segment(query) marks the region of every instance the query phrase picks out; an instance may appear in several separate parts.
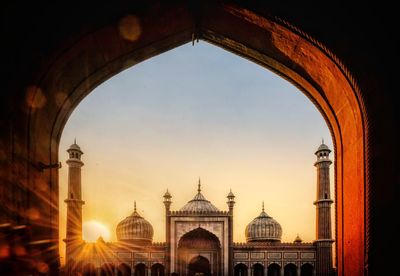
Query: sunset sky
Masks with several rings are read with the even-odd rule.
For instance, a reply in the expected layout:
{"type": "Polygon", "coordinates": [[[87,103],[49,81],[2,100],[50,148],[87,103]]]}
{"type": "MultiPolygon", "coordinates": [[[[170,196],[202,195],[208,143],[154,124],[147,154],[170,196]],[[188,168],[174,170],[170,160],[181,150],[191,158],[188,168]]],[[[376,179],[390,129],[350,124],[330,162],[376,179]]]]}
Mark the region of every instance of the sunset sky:
{"type": "MultiPolygon", "coordinates": [[[[93,221],[108,228],[111,233],[109,240],[116,241],[115,230],[117,223],[132,213],[135,200],[140,214],[152,224],[154,229],[154,241],[165,241],[165,211],[162,197],[167,188],[172,196],[172,210],[178,210],[196,195],[198,178],[201,178],[203,195],[221,210],[227,210],[226,197],[230,189],[236,195],[234,213],[234,241],[245,241],[244,231],[247,224],[261,213],[261,207],[263,200],[266,212],[281,224],[283,232],[282,241],[292,242],[298,233],[304,241],[313,241],[315,237],[315,219],[316,169],[313,165],[316,159],[314,153],[323,138],[329,147],[333,148],[329,130],[321,114],[306,96],[291,84],[268,70],[247,60],[201,41],[195,45],[187,44],[139,64],[120,73],[102,84],[83,100],[70,117],[64,129],[60,143],[59,154],[62,165],[60,172],[60,239],[65,238],[66,206],[64,200],[67,196],[67,150],[75,138],[84,153],[82,160],[85,164],[82,170],[83,217],[83,221],[93,221]]],[[[331,196],[334,197],[333,165],[331,171],[331,196]]],[[[62,242],[61,255],[64,256],[65,247],[62,242]]]]}

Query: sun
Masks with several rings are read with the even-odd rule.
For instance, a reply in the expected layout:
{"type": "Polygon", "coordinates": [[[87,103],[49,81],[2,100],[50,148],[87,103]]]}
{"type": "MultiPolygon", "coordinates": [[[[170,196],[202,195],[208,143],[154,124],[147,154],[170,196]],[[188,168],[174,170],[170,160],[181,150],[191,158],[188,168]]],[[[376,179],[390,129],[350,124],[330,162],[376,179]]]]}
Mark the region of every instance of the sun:
{"type": "Polygon", "coordinates": [[[102,223],[95,220],[91,220],[83,223],[83,240],[87,241],[88,242],[93,242],[97,240],[100,236],[106,241],[108,241],[110,237],[110,231],[107,226],[102,223]]]}

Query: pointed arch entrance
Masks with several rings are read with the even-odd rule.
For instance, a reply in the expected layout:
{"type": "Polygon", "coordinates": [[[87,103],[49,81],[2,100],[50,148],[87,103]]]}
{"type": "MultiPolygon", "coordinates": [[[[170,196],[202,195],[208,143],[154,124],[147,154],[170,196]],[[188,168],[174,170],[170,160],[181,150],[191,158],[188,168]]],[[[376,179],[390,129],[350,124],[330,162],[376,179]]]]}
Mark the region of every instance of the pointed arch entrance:
{"type": "Polygon", "coordinates": [[[13,121],[16,130],[12,140],[15,145],[20,145],[21,157],[12,162],[14,167],[20,167],[23,172],[18,178],[28,192],[33,186],[45,186],[38,195],[27,192],[30,198],[25,209],[35,209],[46,219],[46,223],[31,221],[32,227],[42,234],[37,239],[52,241],[45,250],[51,268],[58,259],[58,204],[58,169],[38,170],[35,164],[56,164],[58,160],[58,146],[63,127],[74,109],[97,85],[128,67],[190,41],[193,37],[202,39],[247,58],[275,72],[293,83],[315,103],[325,118],[331,130],[335,145],[336,175],[337,259],[338,274],[362,275],[364,271],[364,261],[368,259],[366,247],[368,215],[366,217],[369,160],[367,154],[368,123],[363,99],[351,75],[341,62],[322,45],[300,30],[254,7],[245,7],[209,1],[207,7],[201,6],[195,10],[183,1],[165,6],[156,1],[150,1],[145,8],[139,8],[132,4],[131,10],[138,13],[132,16],[137,20],[124,21],[122,15],[114,21],[104,22],[94,29],[72,35],[66,44],[57,48],[57,54],[44,57],[41,69],[35,71],[35,78],[26,99],[21,95],[24,108],[13,121]],[[125,28],[121,22],[134,22],[137,26],[125,28]],[[132,35],[128,30],[137,30],[132,35]],[[26,108],[26,102],[31,104],[26,108]]]}
{"type": "Polygon", "coordinates": [[[210,261],[206,258],[202,256],[198,256],[196,257],[195,257],[189,262],[188,267],[188,276],[210,276],[211,274],[211,266],[210,261]]]}
{"type": "Polygon", "coordinates": [[[178,267],[180,275],[196,276],[207,275],[222,275],[221,250],[221,245],[219,239],[212,233],[200,227],[197,228],[191,231],[182,236],[178,244],[178,267]]]}

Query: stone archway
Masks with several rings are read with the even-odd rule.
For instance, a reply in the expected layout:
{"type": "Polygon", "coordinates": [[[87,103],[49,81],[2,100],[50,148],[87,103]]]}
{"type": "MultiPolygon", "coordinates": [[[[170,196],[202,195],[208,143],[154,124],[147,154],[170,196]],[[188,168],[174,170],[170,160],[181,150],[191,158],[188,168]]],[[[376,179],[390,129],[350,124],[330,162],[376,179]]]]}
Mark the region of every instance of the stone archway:
{"type": "Polygon", "coordinates": [[[295,264],[291,263],[290,263],[286,265],[285,264],[284,271],[284,276],[297,276],[297,268],[295,264]]]}
{"type": "Polygon", "coordinates": [[[126,263],[120,263],[122,264],[118,265],[117,271],[117,275],[120,276],[131,276],[131,269],[130,265],[129,265],[126,263]]]}
{"type": "Polygon", "coordinates": [[[267,269],[267,275],[270,276],[280,276],[281,274],[281,268],[278,264],[274,263],[273,263],[269,265],[267,269]]]}
{"type": "Polygon", "coordinates": [[[145,276],[146,274],[146,265],[142,263],[138,263],[140,264],[136,264],[134,268],[134,275],[137,276],[145,276]]]}
{"type": "Polygon", "coordinates": [[[241,263],[240,263],[236,265],[235,264],[234,271],[234,276],[247,276],[248,274],[248,268],[245,264],[241,263]]]}
{"type": "Polygon", "coordinates": [[[256,276],[264,276],[264,266],[262,264],[258,263],[257,263],[253,265],[253,274],[251,275],[256,276]]]}
{"type": "Polygon", "coordinates": [[[312,276],[313,274],[314,268],[310,263],[306,263],[302,265],[301,268],[300,272],[300,276],[312,276]]]}
{"type": "Polygon", "coordinates": [[[195,257],[191,260],[190,261],[188,265],[188,276],[211,276],[211,266],[210,262],[207,258],[200,256],[196,256],[198,257],[195,257]]]}
{"type": "Polygon", "coordinates": [[[151,265],[151,276],[164,276],[165,274],[165,268],[162,264],[158,263],[151,265]]]}
{"type": "Polygon", "coordinates": [[[212,233],[200,227],[199,227],[183,235],[180,239],[178,245],[178,264],[180,275],[195,275],[196,273],[209,273],[213,275],[222,275],[221,245],[219,239],[212,233]]]}
{"type": "MultiPolygon", "coordinates": [[[[251,60],[276,72],[299,87],[321,111],[331,129],[335,144],[336,164],[337,256],[338,274],[363,275],[366,252],[366,241],[365,228],[368,221],[366,213],[367,168],[367,119],[362,98],[357,87],[344,66],[322,45],[316,42],[300,30],[273,17],[243,7],[227,4],[213,3],[206,7],[201,7],[194,13],[192,8],[183,2],[166,7],[152,2],[132,16],[137,20],[125,21],[121,18],[83,34],[59,48],[58,54],[46,59],[41,70],[36,71],[36,78],[27,89],[27,98],[19,101],[25,105],[20,117],[14,122],[16,131],[12,143],[21,147],[16,152],[21,155],[12,165],[21,173],[21,185],[28,191],[37,186],[44,187],[30,194],[27,208],[39,213],[44,222],[35,216],[26,219],[39,235],[36,239],[54,241],[58,239],[58,174],[56,168],[43,171],[37,168],[37,164],[55,164],[58,160],[58,143],[64,125],[69,116],[82,99],[100,83],[126,68],[191,40],[193,36],[210,42],[251,60]],[[127,30],[140,30],[137,34],[124,33],[124,22],[136,22],[137,26],[127,30]]],[[[42,252],[53,251],[43,256],[54,263],[57,258],[57,243],[50,243],[42,252]]]]}

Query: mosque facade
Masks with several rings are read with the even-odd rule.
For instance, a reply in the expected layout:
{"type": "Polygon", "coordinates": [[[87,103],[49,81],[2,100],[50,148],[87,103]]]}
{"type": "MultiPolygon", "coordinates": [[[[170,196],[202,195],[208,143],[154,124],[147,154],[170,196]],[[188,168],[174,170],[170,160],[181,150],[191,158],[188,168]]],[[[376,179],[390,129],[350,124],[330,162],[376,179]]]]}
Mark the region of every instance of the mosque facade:
{"type": "Polygon", "coordinates": [[[331,207],[329,169],[332,162],[329,158],[330,150],[323,142],[315,153],[317,159],[314,165],[317,169],[317,195],[314,204],[316,208],[316,239],[311,242],[303,242],[298,235],[292,243],[281,242],[282,230],[281,225],[262,208],[261,213],[248,224],[245,230],[246,242],[238,243],[233,241],[233,229],[235,196],[231,190],[227,196],[228,210],[219,210],[202,194],[200,180],[195,196],[179,210],[171,210],[172,197],[168,190],[164,195],[163,199],[166,222],[165,227],[166,241],[159,243],[153,242],[154,229],[150,223],[137,212],[135,204],[133,213],[120,222],[116,229],[117,242],[105,242],[101,237],[94,243],[85,242],[82,238],[82,208],[84,204],[81,195],[81,167],[85,164],[80,160],[83,153],[75,141],[67,151],[69,155],[67,162],[69,168],[67,208],[66,254],[65,271],[67,275],[126,275],[149,276],[179,275],[184,276],[221,276],[225,275],[246,276],[285,276],[334,275],[332,256],[331,207]]]}

